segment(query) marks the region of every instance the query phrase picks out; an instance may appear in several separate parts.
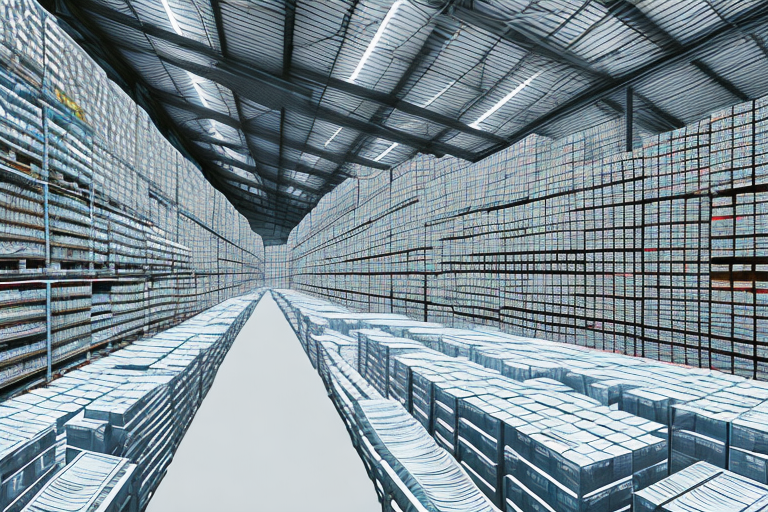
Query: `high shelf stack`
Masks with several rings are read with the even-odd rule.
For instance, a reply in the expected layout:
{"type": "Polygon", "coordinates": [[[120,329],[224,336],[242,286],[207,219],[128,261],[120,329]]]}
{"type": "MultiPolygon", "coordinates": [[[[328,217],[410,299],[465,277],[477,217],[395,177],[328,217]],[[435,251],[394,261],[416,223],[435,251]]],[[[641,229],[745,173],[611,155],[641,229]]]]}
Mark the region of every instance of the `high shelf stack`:
{"type": "Polygon", "coordinates": [[[160,331],[231,297],[245,293],[263,282],[263,244],[242,216],[205,179],[200,171],[165,140],[148,118],[59,27],[40,6],[31,0],[9,0],[0,4],[4,22],[0,34],[0,396],[43,381],[50,373],[82,362],[101,350],[112,350],[149,333],[160,331]]]}
{"type": "Polygon", "coordinates": [[[675,131],[645,136],[630,153],[624,149],[622,121],[612,121],[557,141],[535,134],[475,164],[453,158],[416,157],[387,172],[360,169],[358,177],[330,192],[289,235],[291,287],[367,311],[406,313],[412,317],[454,325],[483,324],[518,335],[532,336],[679,364],[716,369],[756,379],[768,379],[768,265],[768,158],[768,99],[764,98],[725,108],[675,131]]]}

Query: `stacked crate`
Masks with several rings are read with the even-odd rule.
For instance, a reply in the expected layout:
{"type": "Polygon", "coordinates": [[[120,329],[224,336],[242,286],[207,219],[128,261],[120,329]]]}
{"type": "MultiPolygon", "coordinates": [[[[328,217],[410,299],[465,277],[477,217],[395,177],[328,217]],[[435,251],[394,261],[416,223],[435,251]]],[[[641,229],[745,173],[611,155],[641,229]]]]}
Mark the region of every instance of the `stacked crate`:
{"type": "Polygon", "coordinates": [[[49,199],[49,219],[51,235],[51,259],[55,261],[57,265],[63,268],[77,268],[87,270],[94,261],[94,250],[92,214],[91,202],[88,191],[71,191],[50,186],[49,199]]]}
{"type": "Polygon", "coordinates": [[[92,330],[91,309],[92,285],[87,282],[73,282],[72,284],[66,283],[58,283],[51,286],[51,329],[52,363],[54,364],[90,350],[92,343],[92,330]]]}
{"type": "Polygon", "coordinates": [[[0,337],[3,341],[3,346],[0,352],[0,385],[10,385],[26,376],[29,372],[43,367],[46,350],[46,290],[44,285],[28,284],[30,285],[0,286],[0,337]]]}
{"type": "Polygon", "coordinates": [[[634,512],[669,512],[681,510],[704,510],[713,512],[722,510],[761,511],[768,505],[768,487],[748,480],[704,462],[699,462],[637,493],[634,498],[633,508],[634,512]]]}
{"type": "Polygon", "coordinates": [[[0,295],[0,352],[0,386],[6,392],[36,383],[49,364],[56,370],[87,360],[93,350],[110,349],[143,333],[165,328],[225,299],[247,291],[262,281],[263,245],[245,221],[204,178],[198,168],[183,158],[159,133],[146,114],[98,67],[34,0],[13,0],[0,6],[6,21],[0,31],[0,295]],[[200,222],[188,230],[181,221],[181,210],[193,211],[200,222]],[[46,310],[45,286],[51,285],[50,310],[46,310]],[[46,341],[51,343],[51,361],[47,358],[46,341]]]}
{"type": "Polygon", "coordinates": [[[645,137],[632,153],[622,151],[621,127],[616,121],[555,141],[534,135],[480,162],[469,164],[458,159],[421,156],[407,161],[388,173],[361,170],[358,179],[328,194],[289,236],[295,287],[358,309],[406,313],[415,318],[436,319],[450,325],[486,324],[523,336],[534,336],[680,364],[723,370],[746,377],[763,378],[768,370],[768,341],[762,333],[768,325],[766,253],[768,108],[765,99],[745,102],[671,132],[645,137]],[[351,216],[329,207],[337,201],[340,205],[355,188],[358,208],[351,216]],[[416,201],[401,212],[392,209],[405,199],[416,201]]]}
{"type": "MultiPolygon", "coordinates": [[[[359,351],[357,358],[359,373],[378,393],[393,398],[421,424],[440,446],[453,455],[477,486],[492,501],[507,510],[603,510],[614,511],[630,509],[633,492],[654,483],[667,475],[667,426],[608,407],[557,381],[522,372],[520,364],[527,362],[540,367],[547,366],[532,360],[536,354],[564,350],[569,359],[563,359],[561,367],[580,352],[604,358],[607,366],[613,355],[582,349],[570,350],[557,343],[519,339],[492,331],[450,329],[434,324],[397,319],[364,319],[360,313],[344,312],[332,304],[283,289],[275,294],[311,358],[322,362],[322,347],[339,351],[347,344],[330,342],[339,335],[330,330],[332,324],[342,327],[356,321],[371,327],[384,327],[392,332],[369,329],[351,330],[358,337],[359,351]],[[493,370],[453,356],[427,349],[420,341],[395,337],[399,334],[421,339],[438,350],[471,353],[516,341],[519,349],[527,347],[529,352],[508,356],[518,364],[517,382],[493,370]]],[[[547,374],[564,378],[566,371],[547,374]]],[[[322,373],[334,373],[318,364],[322,373]]]]}
{"type": "MultiPolygon", "coordinates": [[[[733,426],[733,422],[744,416],[742,423],[749,421],[749,417],[760,417],[756,412],[747,416],[754,409],[762,405],[764,409],[768,399],[768,390],[763,386],[756,386],[747,381],[724,389],[695,401],[673,406],[671,420],[671,451],[670,466],[674,473],[698,461],[704,461],[721,468],[729,468],[729,452],[733,426]]],[[[750,432],[749,428],[740,432],[750,432]]]]}

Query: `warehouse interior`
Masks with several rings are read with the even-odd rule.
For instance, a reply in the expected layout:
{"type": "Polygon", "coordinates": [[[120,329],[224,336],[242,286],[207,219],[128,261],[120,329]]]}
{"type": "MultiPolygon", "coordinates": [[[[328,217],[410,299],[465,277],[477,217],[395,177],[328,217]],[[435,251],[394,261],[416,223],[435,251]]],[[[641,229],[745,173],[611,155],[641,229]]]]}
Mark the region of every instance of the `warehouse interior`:
{"type": "Polygon", "coordinates": [[[383,511],[613,512],[768,512],[768,1],[748,0],[0,0],[0,512],[35,511],[139,512],[148,509],[229,351],[256,340],[240,333],[259,304],[275,301],[318,378],[315,384],[329,397],[383,511]]]}

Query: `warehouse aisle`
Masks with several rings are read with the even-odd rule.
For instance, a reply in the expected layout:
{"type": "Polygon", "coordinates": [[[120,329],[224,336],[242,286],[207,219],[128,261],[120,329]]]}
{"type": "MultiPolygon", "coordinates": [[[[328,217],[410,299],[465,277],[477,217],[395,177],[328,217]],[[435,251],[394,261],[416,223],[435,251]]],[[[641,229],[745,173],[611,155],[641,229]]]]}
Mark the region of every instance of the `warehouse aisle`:
{"type": "Polygon", "coordinates": [[[223,511],[234,512],[293,511],[376,512],[381,510],[374,489],[339,417],[327,395],[320,378],[312,368],[294,333],[271,296],[267,293],[238,337],[222,365],[214,383],[179,448],[165,478],[147,507],[147,512],[200,512],[223,511]]]}

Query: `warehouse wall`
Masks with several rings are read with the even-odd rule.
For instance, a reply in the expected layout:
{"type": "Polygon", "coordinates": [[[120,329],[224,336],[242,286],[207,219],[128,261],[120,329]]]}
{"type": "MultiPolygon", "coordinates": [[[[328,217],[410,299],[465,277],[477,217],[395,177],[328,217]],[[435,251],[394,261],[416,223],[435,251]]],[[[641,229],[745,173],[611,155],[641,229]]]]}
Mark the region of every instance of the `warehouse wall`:
{"type": "Polygon", "coordinates": [[[263,244],[229,202],[205,180],[200,171],[176,151],[156,129],[145,112],[136,106],[36,3],[29,0],[0,0],[0,249],[0,393],[44,375],[49,360],[45,342],[51,338],[51,364],[55,367],[79,361],[97,349],[113,346],[146,333],[166,328],[200,311],[263,283],[263,244]]]}
{"type": "Polygon", "coordinates": [[[766,164],[768,101],[762,99],[721,111],[695,125],[646,139],[641,149],[624,153],[621,121],[556,141],[534,135],[476,165],[450,158],[419,157],[389,172],[361,173],[359,180],[348,180],[322,200],[290,235],[292,287],[363,310],[390,311],[448,324],[485,323],[519,335],[533,336],[695,366],[710,367],[751,377],[768,378],[768,169],[766,164]]]}
{"type": "Polygon", "coordinates": [[[290,268],[288,257],[289,253],[287,245],[269,246],[265,248],[265,259],[264,272],[265,286],[273,288],[285,288],[290,286],[289,272],[290,268]]]}

